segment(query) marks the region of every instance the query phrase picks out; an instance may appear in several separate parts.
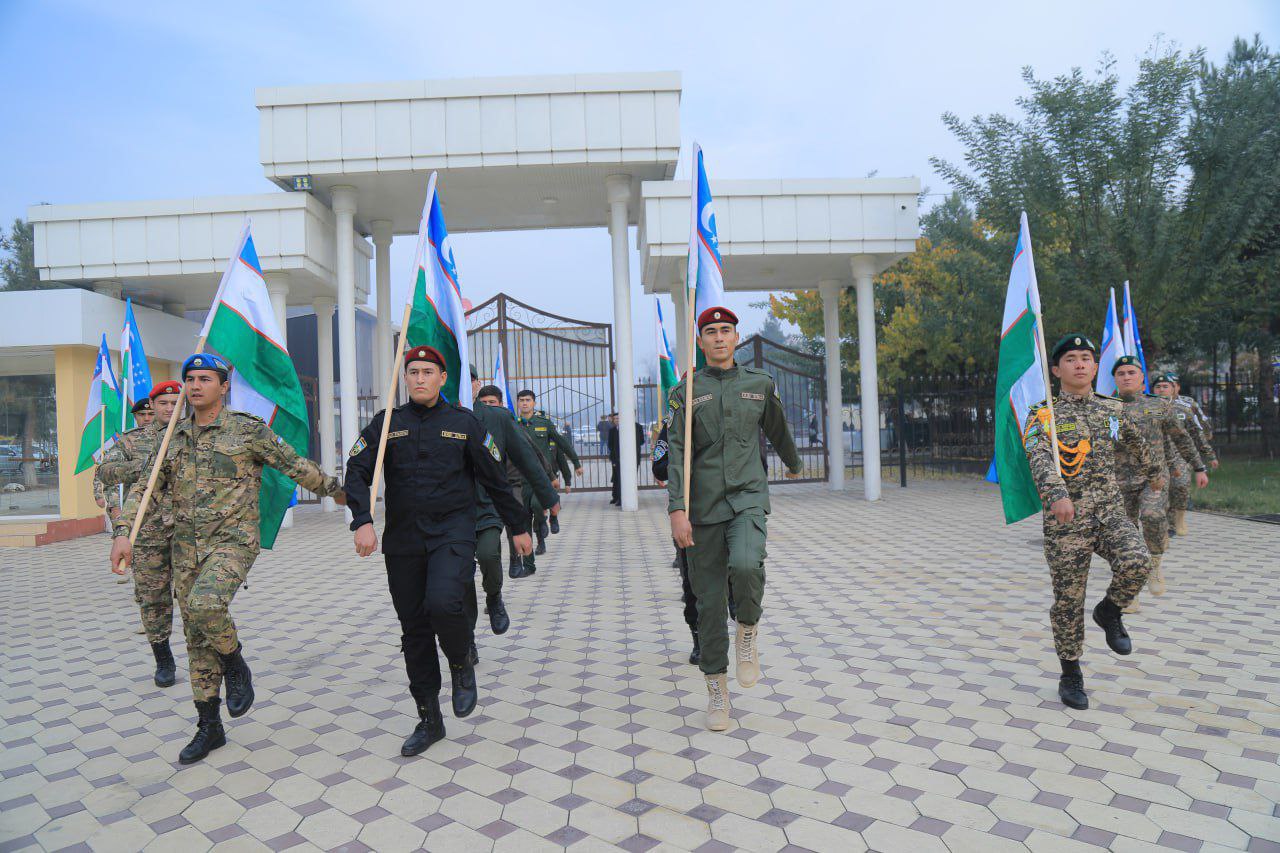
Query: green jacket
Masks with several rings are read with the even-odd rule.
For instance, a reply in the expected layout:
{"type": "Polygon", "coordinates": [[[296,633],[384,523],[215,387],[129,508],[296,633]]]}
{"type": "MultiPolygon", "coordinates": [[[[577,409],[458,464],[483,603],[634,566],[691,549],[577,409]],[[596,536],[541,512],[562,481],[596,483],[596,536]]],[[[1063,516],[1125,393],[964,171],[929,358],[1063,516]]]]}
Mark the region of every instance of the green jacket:
{"type": "MultiPolygon", "coordinates": [[[[688,515],[692,524],[712,524],[725,521],[748,509],[770,510],[767,474],[760,463],[759,433],[761,429],[791,473],[800,473],[802,467],[773,378],[767,372],[749,367],[736,366],[726,369],[706,367],[694,374],[693,420],[692,507],[688,515]]],[[[684,447],[684,422],[689,407],[685,405],[685,379],[669,394],[668,469],[669,512],[686,509],[683,491],[684,447]]]]}
{"type": "Polygon", "coordinates": [[[517,422],[527,431],[534,445],[548,464],[554,466],[556,450],[562,452],[572,463],[574,467],[581,467],[580,459],[572,447],[572,443],[558,432],[550,418],[543,411],[536,411],[527,419],[517,417],[517,422]]]}
{"type": "MultiPolygon", "coordinates": [[[[539,456],[530,439],[518,426],[512,414],[504,407],[477,404],[473,412],[484,426],[507,461],[509,475],[512,468],[530,484],[539,503],[550,508],[559,500],[539,456]]],[[[493,527],[502,528],[503,523],[494,505],[482,486],[476,485],[477,506],[476,532],[493,527]]],[[[509,477],[513,483],[517,483],[517,479],[509,477]]]]}

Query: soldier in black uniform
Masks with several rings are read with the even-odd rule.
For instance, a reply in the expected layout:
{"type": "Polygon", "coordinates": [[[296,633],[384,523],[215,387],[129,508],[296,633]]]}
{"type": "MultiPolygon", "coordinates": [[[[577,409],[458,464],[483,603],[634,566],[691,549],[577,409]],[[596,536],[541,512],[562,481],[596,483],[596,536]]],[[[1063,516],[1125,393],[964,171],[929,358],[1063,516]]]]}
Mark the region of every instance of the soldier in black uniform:
{"type": "MultiPolygon", "coordinates": [[[[438,699],[442,679],[436,648],[437,637],[450,665],[454,716],[464,717],[473,712],[477,699],[474,669],[468,658],[474,632],[465,597],[474,576],[476,537],[476,483],[482,485],[513,534],[517,550],[531,552],[527,513],[509,486],[500,449],[471,411],[442,400],[439,393],[447,380],[445,360],[435,348],[419,346],[405,354],[405,381],[411,402],[392,410],[384,462],[386,509],[383,548],[390,591],[402,629],[403,654],[420,722],[402,747],[402,756],[418,755],[445,735],[438,699]]],[[[351,449],[345,479],[357,555],[368,556],[378,548],[378,538],[373,526],[369,493],[385,412],[378,412],[351,449]]]]}

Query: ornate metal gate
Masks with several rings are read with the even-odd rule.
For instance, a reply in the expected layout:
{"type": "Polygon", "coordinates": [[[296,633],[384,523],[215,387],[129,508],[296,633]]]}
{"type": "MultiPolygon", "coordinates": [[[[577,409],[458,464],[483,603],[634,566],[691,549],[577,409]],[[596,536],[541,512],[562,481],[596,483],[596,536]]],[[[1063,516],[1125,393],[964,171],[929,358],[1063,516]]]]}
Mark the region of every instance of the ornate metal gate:
{"type": "MultiPolygon", "coordinates": [[[[787,422],[804,465],[802,481],[822,481],[827,477],[826,411],[823,378],[823,359],[754,334],[738,345],[735,358],[738,364],[765,370],[773,377],[786,414],[787,422]]],[[[785,467],[774,452],[768,449],[763,433],[760,437],[762,452],[767,451],[769,482],[778,482],[784,479],[785,467]]]]}
{"type": "Polygon", "coordinates": [[[550,314],[500,293],[467,313],[468,342],[471,358],[483,382],[493,380],[497,356],[500,351],[511,395],[527,388],[537,395],[537,407],[545,412],[572,443],[583,463],[584,477],[574,480],[573,489],[602,490],[610,489],[611,470],[600,422],[616,409],[616,392],[614,384],[612,326],[550,314]]]}

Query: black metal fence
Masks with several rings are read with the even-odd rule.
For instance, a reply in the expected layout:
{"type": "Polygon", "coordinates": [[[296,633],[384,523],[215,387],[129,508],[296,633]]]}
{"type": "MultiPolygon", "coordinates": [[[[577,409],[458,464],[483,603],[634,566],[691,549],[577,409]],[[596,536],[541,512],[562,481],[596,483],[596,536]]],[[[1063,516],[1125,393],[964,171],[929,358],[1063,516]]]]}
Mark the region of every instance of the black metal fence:
{"type": "Polygon", "coordinates": [[[1197,401],[1213,427],[1212,443],[1218,452],[1236,455],[1252,455],[1266,450],[1262,428],[1263,406],[1269,395],[1273,411],[1280,398],[1280,379],[1269,388],[1264,388],[1257,372],[1239,370],[1215,375],[1211,372],[1181,374],[1180,379],[1181,393],[1197,401]]]}

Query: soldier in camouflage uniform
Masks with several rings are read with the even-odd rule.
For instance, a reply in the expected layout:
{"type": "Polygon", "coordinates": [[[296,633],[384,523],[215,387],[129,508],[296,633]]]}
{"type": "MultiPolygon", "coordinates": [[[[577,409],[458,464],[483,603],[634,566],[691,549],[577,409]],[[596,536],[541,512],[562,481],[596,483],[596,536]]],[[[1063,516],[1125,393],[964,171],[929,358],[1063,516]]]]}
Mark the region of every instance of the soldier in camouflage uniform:
{"type": "MultiPolygon", "coordinates": [[[[1189,464],[1197,473],[1197,481],[1207,483],[1204,466],[1191,438],[1175,416],[1172,404],[1162,397],[1143,393],[1145,378],[1140,360],[1133,356],[1121,356],[1112,368],[1119,398],[1124,401],[1125,412],[1140,430],[1168,478],[1176,456],[1179,463],[1189,464]]],[[[1166,589],[1161,562],[1168,542],[1167,490],[1153,490],[1140,464],[1124,447],[1117,447],[1117,476],[1130,520],[1140,527],[1151,556],[1152,567],[1147,585],[1156,596],[1162,595],[1166,589]]],[[[1138,600],[1136,596],[1124,612],[1138,612],[1138,600]]]]}
{"type": "MultiPolygon", "coordinates": [[[[168,493],[154,494],[155,512],[147,512],[137,537],[132,565],[135,589],[135,600],[140,609],[142,625],[151,646],[156,664],[154,683],[161,687],[173,686],[176,679],[176,666],[169,643],[173,619],[172,573],[170,562],[171,510],[168,493]]],[[[147,464],[154,453],[175,409],[181,385],[175,381],[167,381],[154,386],[148,398],[147,412],[155,415],[134,429],[123,434],[103,457],[95,474],[95,482],[100,482],[114,499],[119,493],[117,485],[129,489],[140,479],[145,481],[151,471],[147,464]]],[[[126,524],[132,525],[132,517],[121,519],[126,524]]]]}
{"type": "MultiPolygon", "coordinates": [[[[257,417],[225,408],[229,369],[221,358],[200,352],[185,360],[181,373],[193,414],[177,423],[156,477],[156,490],[169,495],[173,519],[171,560],[176,594],[183,619],[188,651],[190,678],[199,720],[196,734],[178,758],[183,765],[195,762],[226,742],[219,711],[221,682],[226,681],[228,711],[233,718],[247,713],[254,699],[251,677],[229,608],[235,593],[244,582],[260,548],[259,493],[263,466],[271,466],[307,489],[345,506],[346,498],[338,480],[298,453],[257,417]]],[[[140,504],[148,479],[142,476],[131,488],[115,532],[111,561],[114,568],[131,561],[130,523],[140,504]]]]}
{"type": "Polygon", "coordinates": [[[686,378],[672,390],[669,398],[668,463],[669,513],[673,538],[678,546],[687,550],[689,580],[696,599],[700,653],[699,665],[704,674],[709,697],[706,724],[714,732],[728,729],[731,711],[727,683],[729,641],[726,629],[728,584],[732,585],[737,606],[736,675],[741,687],[752,687],[760,677],[758,630],[765,580],[766,517],[770,509],[767,475],[759,463],[759,434],[762,429],[788,469],[787,478],[797,478],[802,467],[772,376],[761,370],[734,365],[734,353],[738,342],[737,317],[725,307],[711,307],[698,317],[698,345],[706,357],[707,367],[693,375],[693,399],[686,398],[686,378]],[[692,417],[692,453],[685,454],[685,417],[692,417]],[[687,504],[682,476],[687,463],[691,471],[691,499],[687,504]]]}
{"type": "MultiPolygon", "coordinates": [[[[555,459],[557,451],[561,452],[573,463],[577,476],[582,477],[581,462],[569,441],[559,433],[551,419],[542,411],[536,409],[536,397],[532,390],[524,389],[517,394],[517,421],[526,431],[543,460],[548,473],[555,479],[555,459]]],[[[533,554],[523,557],[523,569],[515,576],[522,577],[534,574],[536,570],[535,556],[546,553],[546,538],[549,531],[545,517],[546,509],[537,499],[527,482],[523,494],[524,502],[529,506],[531,518],[531,529],[536,537],[536,546],[533,554]]],[[[516,554],[513,547],[511,553],[516,554]]]]}
{"type": "Polygon", "coordinates": [[[1069,708],[1084,709],[1089,707],[1079,660],[1083,652],[1086,581],[1094,552],[1111,563],[1113,578],[1105,596],[1093,609],[1092,618],[1105,632],[1108,646],[1118,654],[1129,655],[1133,648],[1120,614],[1141,589],[1150,568],[1150,555],[1135,525],[1128,519],[1116,479],[1116,449],[1122,445],[1145,474],[1153,491],[1164,489],[1164,473],[1138,427],[1125,414],[1121,400],[1093,393],[1092,384],[1097,372],[1097,348],[1085,335],[1075,334],[1061,339],[1051,353],[1052,373],[1060,379],[1061,389],[1051,406],[1061,460],[1055,465],[1050,427],[1050,408],[1043,402],[1032,407],[1022,433],[1031,471],[1044,507],[1044,548],[1052,579],[1054,601],[1049,614],[1061,670],[1059,697],[1069,708]]]}
{"type": "MultiPolygon", "coordinates": [[[[120,489],[107,489],[96,471],[92,485],[94,499],[97,505],[106,511],[108,533],[112,530],[121,507],[122,497],[120,489]]],[[[131,410],[137,427],[143,427],[149,425],[155,417],[150,398],[145,398],[134,403],[131,410]]],[[[123,584],[129,582],[129,575],[125,574],[118,577],[117,584],[123,584]]]]}
{"type": "MultiPolygon", "coordinates": [[[[1180,394],[1180,384],[1176,374],[1169,372],[1157,377],[1152,389],[1155,393],[1171,401],[1177,418],[1191,437],[1206,467],[1214,469],[1218,468],[1218,459],[1211,445],[1212,431],[1211,423],[1194,399],[1180,394]]],[[[1168,513],[1170,529],[1177,535],[1187,535],[1185,516],[1189,504],[1191,476],[1191,468],[1176,454],[1170,454],[1173,472],[1170,489],[1168,513]]]]}

